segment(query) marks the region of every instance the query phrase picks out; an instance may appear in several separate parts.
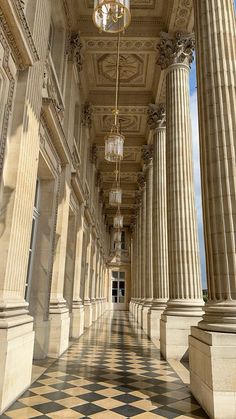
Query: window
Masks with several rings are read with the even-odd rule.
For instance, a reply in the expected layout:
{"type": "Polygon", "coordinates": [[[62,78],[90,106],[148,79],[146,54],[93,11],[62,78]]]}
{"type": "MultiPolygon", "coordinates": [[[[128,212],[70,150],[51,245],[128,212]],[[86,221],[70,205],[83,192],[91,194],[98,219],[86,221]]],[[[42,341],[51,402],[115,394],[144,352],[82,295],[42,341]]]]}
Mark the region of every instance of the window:
{"type": "Polygon", "coordinates": [[[122,272],[112,271],[112,303],[125,303],[125,272],[122,272]]]}
{"type": "Polygon", "coordinates": [[[32,226],[30,243],[29,254],[27,272],[25,287],[25,300],[29,302],[30,292],[30,288],[32,279],[33,263],[34,254],[35,250],[36,236],[38,220],[40,215],[39,210],[39,204],[40,186],[40,182],[37,178],[36,187],[34,204],[33,215],[32,226]]]}
{"type": "Polygon", "coordinates": [[[125,250],[125,231],[122,231],[121,234],[121,249],[124,250],[125,250]]]}

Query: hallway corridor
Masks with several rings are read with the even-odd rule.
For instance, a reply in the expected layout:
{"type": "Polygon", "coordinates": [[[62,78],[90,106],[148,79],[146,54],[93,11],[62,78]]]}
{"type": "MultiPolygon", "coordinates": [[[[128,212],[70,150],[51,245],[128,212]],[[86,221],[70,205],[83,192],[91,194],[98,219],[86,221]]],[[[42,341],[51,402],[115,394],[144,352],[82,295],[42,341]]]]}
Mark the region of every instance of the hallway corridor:
{"type": "Polygon", "coordinates": [[[184,385],[166,361],[162,360],[159,351],[136,324],[131,321],[128,312],[108,312],[87,330],[81,338],[73,343],[60,359],[56,360],[11,407],[1,418],[69,418],[119,419],[132,417],[149,419],[160,418],[208,418],[203,411],[191,396],[188,387],[184,385]]]}

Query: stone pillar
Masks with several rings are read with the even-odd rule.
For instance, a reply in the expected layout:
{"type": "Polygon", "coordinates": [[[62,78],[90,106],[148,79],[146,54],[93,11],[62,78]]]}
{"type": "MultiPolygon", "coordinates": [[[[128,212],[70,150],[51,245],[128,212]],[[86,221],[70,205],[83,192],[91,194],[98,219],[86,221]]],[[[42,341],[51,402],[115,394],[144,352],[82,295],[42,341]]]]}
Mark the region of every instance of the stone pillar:
{"type": "Polygon", "coordinates": [[[139,315],[142,293],[142,244],[141,240],[142,224],[142,218],[141,199],[141,193],[140,196],[139,204],[138,221],[138,297],[136,309],[136,320],[139,321],[139,315]]]}
{"type": "Polygon", "coordinates": [[[166,70],[166,104],[167,118],[166,151],[167,193],[168,252],[169,281],[170,289],[170,298],[161,319],[160,335],[161,339],[161,352],[166,359],[181,359],[188,356],[188,337],[191,325],[196,325],[201,318],[203,304],[201,286],[199,250],[197,232],[192,160],[192,147],[189,96],[189,74],[190,64],[193,58],[194,41],[192,36],[177,34],[172,38],[167,34],[163,34],[159,48],[160,55],[158,61],[162,68],[166,70]]]}
{"type": "Polygon", "coordinates": [[[141,196],[140,219],[140,299],[138,309],[138,317],[137,319],[142,327],[142,315],[143,307],[145,300],[145,296],[146,268],[146,187],[145,178],[143,173],[141,173],[138,179],[139,187],[141,191],[141,196]]]}
{"type": "Polygon", "coordinates": [[[81,285],[82,265],[83,247],[84,233],[84,229],[83,225],[84,221],[84,206],[82,203],[81,208],[80,223],[76,239],[76,248],[75,253],[76,251],[75,264],[75,270],[73,288],[73,299],[72,303],[71,324],[71,332],[72,338],[77,338],[83,333],[84,329],[84,308],[83,306],[80,291],[81,293],[81,285]]]}
{"type": "Polygon", "coordinates": [[[97,311],[97,318],[100,317],[101,313],[100,295],[100,289],[101,271],[101,244],[99,244],[99,253],[98,266],[98,270],[96,286],[96,293],[97,311]]]}
{"type": "Polygon", "coordinates": [[[149,110],[148,123],[153,132],[153,223],[152,227],[153,235],[153,299],[150,316],[150,329],[149,334],[151,337],[160,338],[160,324],[161,316],[166,306],[169,296],[168,258],[167,216],[166,165],[166,128],[165,107],[162,103],[161,105],[150,105],[149,110]]]}
{"type": "Polygon", "coordinates": [[[96,321],[96,308],[95,289],[96,284],[97,268],[97,260],[98,256],[97,245],[97,238],[95,238],[94,243],[94,251],[92,263],[93,265],[92,273],[93,272],[91,288],[91,294],[92,312],[92,321],[96,321]]]}
{"type": "Polygon", "coordinates": [[[145,241],[146,241],[145,246],[145,299],[142,314],[142,326],[145,332],[149,334],[150,328],[150,309],[152,305],[153,295],[153,272],[152,239],[152,211],[153,201],[152,203],[153,195],[153,175],[152,146],[148,145],[142,148],[142,157],[145,163],[146,190],[146,213],[145,226],[146,230],[145,241]]]}
{"type": "Polygon", "coordinates": [[[236,179],[235,150],[236,128],[236,35],[235,14],[232,0],[206,0],[202,2],[194,0],[197,64],[200,132],[200,147],[203,209],[206,253],[208,291],[209,299],[204,309],[205,313],[202,320],[197,327],[192,328],[190,339],[190,379],[191,391],[210,417],[220,419],[232,419],[236,417],[236,264],[235,242],[236,222],[235,214],[236,210],[236,179]]]}
{"type": "Polygon", "coordinates": [[[86,327],[90,327],[92,323],[92,309],[90,297],[90,280],[91,264],[92,244],[92,237],[91,226],[90,226],[87,233],[88,235],[88,245],[86,255],[86,265],[84,283],[84,326],[86,327]]]}
{"type": "MultiPolygon", "coordinates": [[[[0,246],[1,267],[0,274],[0,363],[1,367],[0,392],[0,414],[30,385],[31,379],[32,363],[34,340],[33,319],[28,313],[28,304],[24,299],[32,224],[32,218],[38,165],[39,145],[40,141],[39,130],[42,101],[42,93],[44,69],[44,62],[46,58],[47,44],[47,36],[49,32],[51,9],[51,3],[37,1],[34,18],[37,23],[32,31],[34,38],[28,33],[30,43],[35,44],[37,52],[33,55],[35,60],[38,54],[41,60],[33,64],[31,68],[24,67],[24,71],[19,71],[16,78],[15,91],[10,91],[14,96],[14,107],[12,111],[12,126],[7,139],[0,191],[1,195],[0,222],[1,239],[0,246]],[[43,30],[45,37],[41,36],[43,30]]],[[[7,44],[5,60],[10,56],[11,69],[15,71],[11,53],[7,44]]],[[[26,28],[24,36],[26,36],[27,24],[26,19],[22,24],[26,28]]],[[[14,26],[17,22],[11,21],[9,24],[14,26]]],[[[17,30],[23,31],[19,26],[17,30]]]]}
{"type": "Polygon", "coordinates": [[[62,170],[60,181],[61,181],[60,202],[58,208],[56,227],[55,233],[57,237],[54,253],[50,298],[49,309],[49,335],[48,356],[57,358],[67,349],[69,342],[70,319],[69,312],[66,302],[63,295],[65,271],[66,249],[69,213],[70,191],[70,167],[68,166],[62,170]]]}

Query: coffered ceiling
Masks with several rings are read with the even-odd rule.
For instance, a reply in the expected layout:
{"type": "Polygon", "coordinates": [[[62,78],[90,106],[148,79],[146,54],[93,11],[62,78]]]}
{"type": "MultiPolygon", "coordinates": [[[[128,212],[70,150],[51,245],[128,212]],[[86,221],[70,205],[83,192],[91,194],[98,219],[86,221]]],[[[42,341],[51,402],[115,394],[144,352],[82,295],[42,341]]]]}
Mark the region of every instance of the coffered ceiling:
{"type": "MultiPolygon", "coordinates": [[[[131,24],[121,39],[120,72],[120,89],[119,100],[121,129],[125,137],[124,159],[121,164],[121,184],[123,191],[122,212],[125,217],[125,224],[129,225],[135,209],[138,186],[137,179],[139,174],[143,169],[143,162],[141,156],[141,146],[151,141],[151,137],[147,123],[147,109],[149,103],[159,103],[165,101],[165,85],[164,74],[156,64],[157,54],[157,46],[161,31],[183,32],[192,31],[193,25],[193,19],[192,0],[131,0],[131,24]]],[[[86,100],[92,104],[93,109],[92,142],[97,146],[97,168],[101,174],[101,185],[108,223],[112,225],[113,215],[116,209],[109,207],[108,192],[114,180],[114,164],[109,163],[104,160],[104,136],[111,129],[115,89],[117,36],[99,33],[92,20],[93,6],[93,0],[75,0],[78,12],[77,21],[83,48],[84,61],[83,78],[85,84],[86,100]]]]}

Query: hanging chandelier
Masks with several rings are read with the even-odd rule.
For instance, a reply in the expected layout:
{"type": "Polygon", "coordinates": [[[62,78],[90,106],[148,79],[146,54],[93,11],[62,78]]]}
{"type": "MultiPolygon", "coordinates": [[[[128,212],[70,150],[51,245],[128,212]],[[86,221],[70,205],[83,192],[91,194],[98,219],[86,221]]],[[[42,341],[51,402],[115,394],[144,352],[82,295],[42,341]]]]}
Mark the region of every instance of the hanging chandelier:
{"type": "Polygon", "coordinates": [[[121,241],[121,232],[122,231],[119,230],[115,231],[114,236],[114,240],[115,244],[118,243],[122,242],[121,241]]]}
{"type": "Polygon", "coordinates": [[[93,18],[94,24],[98,27],[101,32],[116,33],[123,31],[129,26],[131,20],[130,7],[130,0],[94,0],[94,7],[93,18]]]}
{"type": "Polygon", "coordinates": [[[122,160],[123,158],[123,152],[124,136],[118,132],[113,132],[111,131],[107,136],[105,140],[105,159],[110,162],[115,162],[118,160],[122,160]]]}
{"type": "Polygon", "coordinates": [[[114,185],[110,191],[109,192],[109,204],[112,206],[120,206],[122,202],[122,191],[119,185],[114,185]]]}
{"type": "Polygon", "coordinates": [[[113,220],[113,227],[117,229],[122,228],[123,228],[123,216],[121,215],[119,210],[118,210],[116,215],[113,220]]]}

